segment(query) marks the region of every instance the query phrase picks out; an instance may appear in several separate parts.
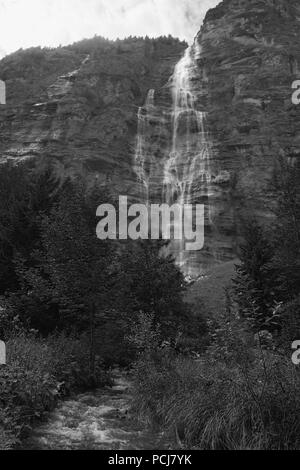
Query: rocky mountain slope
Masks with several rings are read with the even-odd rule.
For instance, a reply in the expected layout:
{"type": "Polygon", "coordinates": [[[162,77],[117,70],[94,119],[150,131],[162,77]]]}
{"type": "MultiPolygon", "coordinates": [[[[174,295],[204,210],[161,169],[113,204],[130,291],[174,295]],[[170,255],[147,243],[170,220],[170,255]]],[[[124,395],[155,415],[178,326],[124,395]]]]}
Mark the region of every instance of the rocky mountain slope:
{"type": "Polygon", "coordinates": [[[39,163],[51,160],[59,175],[80,173],[92,178],[96,176],[101,180],[109,183],[113,191],[124,194],[134,191],[135,179],[132,162],[132,157],[137,127],[137,111],[148,91],[153,86],[162,87],[167,81],[187,44],[171,38],[161,38],[156,40],[132,38],[124,41],[111,42],[98,38],[81,42],[70,47],[51,50],[36,48],[25,51],[20,51],[3,59],[0,63],[0,78],[6,82],[7,94],[7,105],[0,107],[0,161],[34,159],[39,163]]]}
{"type": "Polygon", "coordinates": [[[0,61],[0,78],[6,81],[8,95],[6,107],[0,107],[0,161],[32,159],[40,163],[51,160],[59,175],[80,173],[107,183],[113,192],[143,198],[146,184],[149,200],[162,201],[166,195],[172,193],[174,201],[186,193],[192,202],[203,202],[207,207],[205,248],[189,262],[193,274],[201,271],[205,263],[228,261],[235,258],[243,221],[253,216],[270,221],[274,195],[271,184],[278,159],[283,158],[295,165],[300,153],[300,106],[292,105],[292,82],[300,77],[300,0],[225,0],[209,11],[189,53],[177,69],[178,76],[172,79],[175,66],[183,55],[187,45],[171,38],[153,40],[132,39],[113,43],[99,38],[56,50],[39,50],[20,51],[0,61]],[[174,82],[179,91],[174,98],[174,82]]]}
{"type": "Polygon", "coordinates": [[[204,23],[195,41],[202,46],[202,55],[198,63],[200,72],[199,79],[204,81],[207,93],[208,125],[213,143],[213,165],[215,174],[223,174],[219,185],[214,184],[214,216],[221,235],[221,251],[231,251],[236,242],[241,218],[247,219],[253,214],[263,220],[271,216],[270,210],[274,196],[271,189],[274,167],[278,158],[286,158],[294,165],[300,156],[300,108],[292,104],[292,82],[300,76],[300,4],[298,0],[287,1],[281,0],[225,0],[207,13],[204,23]]]}
{"type": "Polygon", "coordinates": [[[182,201],[205,204],[205,248],[197,253],[182,253],[182,246],[173,250],[187,272],[193,275],[212,262],[225,262],[235,258],[245,222],[254,217],[263,222],[272,220],[276,195],[273,184],[274,176],[282,159],[295,166],[300,154],[300,108],[292,103],[292,84],[300,75],[300,5],[298,1],[284,2],[280,0],[226,0],[207,13],[204,23],[191,46],[176,67],[172,78],[162,90],[155,90],[154,99],[145,101],[143,132],[143,181],[150,200],[170,199],[174,202],[182,201]],[[172,107],[166,107],[165,93],[173,95],[172,107]]]}

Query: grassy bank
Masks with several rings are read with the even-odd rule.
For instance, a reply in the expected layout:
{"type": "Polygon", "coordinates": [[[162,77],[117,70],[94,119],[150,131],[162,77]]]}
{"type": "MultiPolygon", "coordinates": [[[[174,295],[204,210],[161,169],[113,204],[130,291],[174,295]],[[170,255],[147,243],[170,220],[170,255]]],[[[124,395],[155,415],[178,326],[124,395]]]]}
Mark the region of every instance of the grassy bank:
{"type": "Polygon", "coordinates": [[[300,445],[300,398],[299,394],[300,380],[299,370],[292,364],[291,358],[271,349],[266,349],[257,344],[252,336],[243,331],[238,332],[233,325],[228,324],[226,332],[216,336],[207,350],[198,361],[177,354],[168,347],[161,347],[153,342],[146,347],[135,366],[135,386],[134,409],[140,420],[159,427],[173,437],[181,447],[187,448],[217,450],[230,449],[298,449],[300,445]]]}

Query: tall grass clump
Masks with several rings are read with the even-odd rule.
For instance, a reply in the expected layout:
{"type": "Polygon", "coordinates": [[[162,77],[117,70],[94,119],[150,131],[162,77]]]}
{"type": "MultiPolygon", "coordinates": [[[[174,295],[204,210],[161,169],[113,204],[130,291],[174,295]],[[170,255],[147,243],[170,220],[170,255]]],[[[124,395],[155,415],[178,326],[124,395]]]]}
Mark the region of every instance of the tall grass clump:
{"type": "Polygon", "coordinates": [[[168,347],[159,342],[159,336],[149,333],[148,338],[135,366],[135,387],[134,410],[141,420],[160,426],[176,439],[177,445],[187,448],[214,450],[233,449],[296,449],[300,447],[300,375],[290,358],[280,354],[274,350],[265,348],[260,342],[241,327],[239,322],[233,319],[214,330],[211,344],[205,354],[197,360],[177,355],[168,347]]]}

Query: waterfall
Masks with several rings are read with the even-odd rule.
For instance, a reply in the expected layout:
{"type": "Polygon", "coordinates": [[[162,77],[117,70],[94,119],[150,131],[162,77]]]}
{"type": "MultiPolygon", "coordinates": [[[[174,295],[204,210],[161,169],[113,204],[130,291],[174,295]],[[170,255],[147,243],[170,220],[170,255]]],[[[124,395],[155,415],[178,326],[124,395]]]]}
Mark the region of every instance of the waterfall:
{"type": "MultiPolygon", "coordinates": [[[[183,57],[176,66],[171,82],[173,100],[172,123],[173,130],[171,151],[165,162],[164,173],[164,189],[165,199],[168,203],[177,202],[182,204],[195,202],[195,196],[207,194],[207,184],[211,182],[210,161],[210,146],[207,132],[205,130],[205,125],[206,113],[196,109],[196,97],[193,91],[192,80],[196,65],[195,58],[196,54],[195,50],[195,46],[190,46],[186,51],[183,57]],[[200,185],[195,192],[194,184],[198,181],[200,185]]],[[[201,86],[201,83],[195,86],[201,86]]]]}
{"type": "MultiPolygon", "coordinates": [[[[212,222],[208,200],[209,196],[209,185],[211,181],[210,158],[211,152],[209,138],[205,128],[206,112],[197,109],[197,95],[201,93],[202,87],[197,74],[197,60],[201,52],[195,43],[187,49],[183,57],[176,65],[171,82],[172,95],[173,99],[172,120],[172,139],[171,150],[166,159],[164,167],[163,198],[168,204],[176,203],[181,205],[188,204],[205,203],[208,223],[212,222]],[[197,83],[194,77],[198,78],[197,83]]],[[[169,251],[186,273],[192,273],[191,262],[195,254],[184,252],[184,241],[174,241],[170,243],[169,251]]]]}
{"type": "Polygon", "coordinates": [[[138,112],[138,125],[135,150],[135,169],[139,182],[142,186],[142,196],[144,200],[149,201],[149,170],[147,167],[151,162],[151,146],[148,140],[148,138],[150,131],[150,126],[149,122],[154,108],[154,101],[155,91],[154,89],[150,89],[143,107],[139,107],[138,112]]]}
{"type": "MultiPolygon", "coordinates": [[[[205,204],[206,225],[211,223],[211,213],[209,203],[209,190],[212,177],[210,168],[211,148],[209,137],[206,128],[206,114],[203,108],[199,110],[201,98],[205,95],[197,61],[201,55],[201,49],[196,43],[186,49],[185,54],[175,67],[174,72],[166,88],[171,90],[172,98],[172,105],[167,114],[165,108],[154,102],[155,90],[149,90],[144,106],[138,109],[138,129],[135,152],[135,165],[137,176],[143,190],[144,199],[149,203],[154,192],[157,201],[157,175],[160,175],[160,202],[170,204],[205,204]],[[161,149],[162,157],[157,158],[158,136],[168,135],[169,139],[165,149],[161,149]],[[154,122],[158,122],[156,130],[154,122]],[[171,136],[169,131],[171,123],[171,136]]],[[[185,252],[185,240],[172,240],[166,252],[173,255],[186,274],[192,274],[196,264],[199,268],[199,254],[195,252],[185,252]]]]}

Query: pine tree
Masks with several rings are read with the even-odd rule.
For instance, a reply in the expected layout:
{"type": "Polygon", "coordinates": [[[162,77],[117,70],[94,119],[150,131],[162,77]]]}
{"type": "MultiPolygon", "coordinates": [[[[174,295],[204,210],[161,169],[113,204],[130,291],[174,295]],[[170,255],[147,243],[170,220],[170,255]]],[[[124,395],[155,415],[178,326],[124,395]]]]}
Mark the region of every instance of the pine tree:
{"type": "Polygon", "coordinates": [[[272,246],[266,237],[262,228],[254,220],[245,226],[244,244],[240,248],[240,264],[236,266],[236,276],[233,281],[234,285],[234,296],[239,308],[240,315],[249,320],[252,328],[257,331],[270,328],[269,322],[272,317],[272,307],[274,304],[274,292],[272,288],[273,278],[273,273],[270,264],[273,254],[272,246]]]}
{"type": "Polygon", "coordinates": [[[183,295],[185,284],[182,272],[175,264],[172,256],[166,257],[161,255],[162,246],[165,242],[145,240],[146,241],[128,242],[122,252],[119,262],[119,272],[118,293],[119,305],[126,309],[126,313],[129,318],[136,319],[136,315],[140,312],[153,315],[154,321],[160,324],[164,338],[174,338],[178,329],[186,320],[186,307],[183,300],[183,295]]]}
{"type": "Polygon", "coordinates": [[[292,166],[287,162],[280,160],[274,178],[274,186],[278,199],[278,203],[275,211],[276,221],[273,231],[273,241],[275,252],[272,262],[273,268],[276,274],[276,292],[278,301],[286,302],[290,301],[299,294],[300,278],[300,165],[299,163],[292,166]]]}
{"type": "Polygon", "coordinates": [[[19,285],[19,280],[16,271],[15,259],[20,257],[30,266],[32,251],[38,247],[40,242],[40,218],[42,214],[48,213],[55,202],[56,197],[59,191],[59,184],[55,179],[50,168],[46,168],[41,172],[35,170],[31,170],[24,165],[17,166],[8,164],[2,166],[0,174],[0,284],[1,293],[8,291],[13,291],[17,289],[19,285]]]}
{"type": "Polygon", "coordinates": [[[53,289],[53,294],[60,306],[69,326],[75,327],[79,325],[88,328],[90,336],[90,376],[93,381],[95,374],[95,328],[104,315],[110,291],[111,252],[109,243],[103,242],[97,239],[95,230],[96,226],[96,208],[92,207],[85,193],[85,188],[79,185],[67,187],[59,203],[48,217],[44,218],[42,225],[42,236],[44,252],[44,270],[49,276],[53,289]]]}

